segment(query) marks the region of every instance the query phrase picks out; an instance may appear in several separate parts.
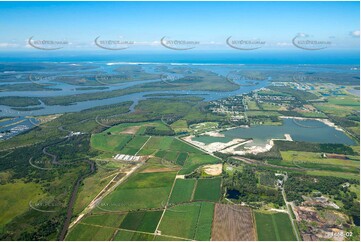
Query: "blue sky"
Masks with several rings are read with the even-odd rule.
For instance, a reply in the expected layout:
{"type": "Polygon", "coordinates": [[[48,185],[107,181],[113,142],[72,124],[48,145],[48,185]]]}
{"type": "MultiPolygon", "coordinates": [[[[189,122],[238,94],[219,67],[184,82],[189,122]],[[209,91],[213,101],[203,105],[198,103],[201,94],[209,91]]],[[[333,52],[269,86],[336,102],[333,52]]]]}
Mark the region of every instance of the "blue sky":
{"type": "Polygon", "coordinates": [[[199,41],[198,49],[226,50],[231,48],[225,44],[226,38],[233,35],[233,39],[256,40],[261,40],[266,43],[262,47],[263,51],[278,49],[296,49],[291,40],[299,33],[307,34],[309,38],[315,40],[330,41],[329,49],[335,49],[359,51],[359,10],[359,2],[86,2],[0,2],[0,51],[24,50],[37,51],[26,43],[31,36],[38,40],[61,40],[70,43],[62,49],[77,50],[96,50],[94,39],[99,36],[104,39],[121,39],[135,42],[129,49],[165,50],[160,44],[160,40],[164,35],[169,39],[199,41]]]}

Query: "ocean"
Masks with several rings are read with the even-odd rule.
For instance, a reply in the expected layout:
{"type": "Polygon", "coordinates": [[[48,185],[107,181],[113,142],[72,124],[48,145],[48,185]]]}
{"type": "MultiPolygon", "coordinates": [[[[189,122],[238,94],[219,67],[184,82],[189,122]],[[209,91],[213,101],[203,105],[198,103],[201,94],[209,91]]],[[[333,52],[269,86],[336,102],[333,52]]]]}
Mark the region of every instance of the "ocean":
{"type": "Polygon", "coordinates": [[[342,64],[351,64],[360,65],[360,51],[334,50],[321,50],[317,51],[297,50],[288,51],[284,50],[278,51],[263,50],[249,51],[171,51],[130,51],[126,50],[122,51],[64,51],[52,51],[30,50],[26,52],[0,52],[0,62],[108,62],[145,63],[204,64],[342,64]]]}

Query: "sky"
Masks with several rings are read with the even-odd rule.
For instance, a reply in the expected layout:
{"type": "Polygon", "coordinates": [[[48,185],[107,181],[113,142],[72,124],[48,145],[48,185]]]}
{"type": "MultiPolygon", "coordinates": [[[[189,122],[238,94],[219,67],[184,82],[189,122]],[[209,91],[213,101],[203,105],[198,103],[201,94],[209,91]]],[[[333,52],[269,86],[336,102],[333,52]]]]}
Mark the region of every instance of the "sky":
{"type": "Polygon", "coordinates": [[[332,50],[359,51],[359,29],[360,9],[359,2],[0,2],[0,51],[39,51],[36,47],[52,48],[60,46],[62,50],[96,51],[105,49],[96,45],[95,38],[99,37],[98,44],[111,48],[123,48],[127,51],[134,50],[167,51],[171,49],[161,44],[161,37],[166,45],[178,48],[190,48],[194,50],[229,50],[238,51],[237,47],[253,49],[257,51],[281,50],[310,49],[326,48],[332,50]],[[296,47],[292,41],[296,36],[298,40],[307,40],[323,42],[311,46],[304,42],[298,42],[300,46],[296,47]],[[186,44],[171,45],[174,40],[191,42],[186,44]],[[105,40],[122,41],[127,43],[109,44],[105,40]],[[253,43],[243,44],[239,41],[257,41],[253,43]],[[43,40],[55,42],[55,44],[39,42],[43,40]],[[29,45],[29,38],[34,42],[34,46],[29,45]],[[231,39],[227,45],[227,37],[231,39]]]}

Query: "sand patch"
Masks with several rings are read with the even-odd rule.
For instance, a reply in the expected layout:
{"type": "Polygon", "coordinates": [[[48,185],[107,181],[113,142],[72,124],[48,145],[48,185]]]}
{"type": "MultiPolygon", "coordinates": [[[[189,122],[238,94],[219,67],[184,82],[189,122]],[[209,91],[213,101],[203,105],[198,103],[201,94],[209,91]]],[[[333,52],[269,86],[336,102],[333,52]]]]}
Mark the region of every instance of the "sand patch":
{"type": "Polygon", "coordinates": [[[122,131],[118,133],[125,134],[136,134],[141,127],[142,126],[130,126],[132,127],[128,127],[123,130],[124,131],[122,131]]]}
{"type": "Polygon", "coordinates": [[[206,132],[203,134],[201,135],[207,135],[213,137],[225,137],[225,135],[220,133],[216,131],[208,131],[210,132],[206,132]]]}
{"type": "Polygon", "coordinates": [[[213,165],[207,165],[203,167],[203,170],[206,174],[214,176],[217,176],[222,174],[222,164],[215,164],[213,165]]]}

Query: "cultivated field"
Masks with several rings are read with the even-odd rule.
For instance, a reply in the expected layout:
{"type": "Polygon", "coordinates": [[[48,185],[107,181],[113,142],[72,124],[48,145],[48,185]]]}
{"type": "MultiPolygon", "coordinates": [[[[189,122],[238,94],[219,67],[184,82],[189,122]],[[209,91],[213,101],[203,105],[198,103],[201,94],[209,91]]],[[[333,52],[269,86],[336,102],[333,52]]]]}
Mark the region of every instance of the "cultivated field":
{"type": "Polygon", "coordinates": [[[287,213],[270,213],[272,214],[267,213],[255,212],[255,216],[257,231],[258,239],[261,241],[293,241],[297,240],[294,234],[291,222],[287,213]]]}
{"type": "Polygon", "coordinates": [[[194,187],[196,180],[194,179],[177,179],[171,195],[169,203],[171,204],[175,204],[179,203],[188,202],[191,200],[194,187]]]}
{"type": "Polygon", "coordinates": [[[197,181],[197,185],[194,196],[194,200],[197,201],[197,200],[202,201],[213,201],[215,202],[219,200],[221,191],[221,178],[213,178],[209,179],[200,179],[197,181]]]}
{"type": "Polygon", "coordinates": [[[154,233],[155,230],[163,211],[159,210],[161,211],[157,211],[135,212],[131,212],[127,214],[125,218],[122,222],[120,226],[120,228],[130,230],[154,233]]]}
{"type": "Polygon", "coordinates": [[[66,240],[71,241],[78,240],[93,241],[106,240],[110,240],[112,236],[116,231],[116,228],[112,228],[97,226],[85,224],[80,224],[79,224],[75,227],[70,232],[66,238],[66,240]]]}
{"type": "Polygon", "coordinates": [[[128,181],[118,187],[114,191],[104,198],[102,202],[98,205],[98,209],[102,210],[121,211],[127,211],[139,209],[154,208],[159,208],[165,205],[175,177],[176,172],[154,172],[152,173],[138,173],[130,177],[128,181]]]}
{"type": "Polygon", "coordinates": [[[289,165],[294,165],[307,168],[316,168],[328,170],[343,171],[351,171],[349,172],[355,171],[355,168],[359,168],[359,157],[350,155],[347,156],[327,154],[327,157],[323,158],[321,153],[308,152],[294,151],[281,151],[283,161],[289,163],[289,165]]]}
{"type": "Polygon", "coordinates": [[[82,223],[86,224],[97,225],[103,226],[114,227],[118,228],[126,216],[126,214],[111,213],[107,213],[105,214],[96,214],[88,216],[82,220],[82,223]]]}
{"type": "Polygon", "coordinates": [[[114,152],[118,152],[123,149],[126,144],[132,139],[132,135],[120,134],[114,134],[101,133],[93,135],[92,134],[91,143],[92,147],[99,150],[104,151],[114,152]]]}
{"type": "Polygon", "coordinates": [[[210,203],[205,203],[198,202],[194,203],[184,204],[168,208],[164,216],[160,225],[159,229],[163,235],[170,235],[180,237],[186,239],[209,240],[212,222],[212,217],[214,204],[210,203]]]}
{"type": "Polygon", "coordinates": [[[140,233],[124,230],[118,230],[116,234],[113,239],[113,241],[151,241],[153,240],[155,236],[151,234],[140,233]]]}
{"type": "Polygon", "coordinates": [[[213,223],[212,230],[212,240],[223,241],[227,240],[238,241],[252,241],[256,240],[255,227],[253,221],[253,214],[251,209],[247,207],[236,205],[216,204],[215,207],[213,223]]]}

